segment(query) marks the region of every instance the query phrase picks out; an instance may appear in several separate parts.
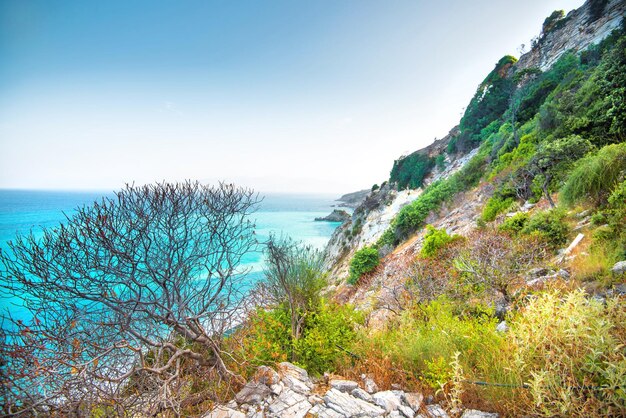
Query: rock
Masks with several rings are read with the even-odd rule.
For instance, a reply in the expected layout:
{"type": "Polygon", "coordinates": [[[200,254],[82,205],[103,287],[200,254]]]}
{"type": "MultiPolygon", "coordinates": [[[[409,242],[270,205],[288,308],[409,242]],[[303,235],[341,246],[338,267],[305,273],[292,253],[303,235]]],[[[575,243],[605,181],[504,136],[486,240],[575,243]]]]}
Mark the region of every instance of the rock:
{"type": "Polygon", "coordinates": [[[498,332],[504,333],[508,331],[509,328],[506,322],[507,321],[502,321],[497,325],[496,330],[498,332]]]}
{"type": "Polygon", "coordinates": [[[626,260],[624,261],[620,261],[614,264],[614,265],[611,270],[613,274],[617,275],[621,275],[625,273],[626,273],[626,260]]]}
{"type": "Polygon", "coordinates": [[[270,416],[285,418],[304,418],[308,412],[312,407],[307,398],[307,397],[290,389],[285,388],[279,397],[274,400],[269,406],[270,416]]]}
{"type": "Polygon", "coordinates": [[[313,405],[323,404],[324,402],[323,398],[317,395],[312,395],[308,397],[308,401],[313,405]]]}
{"type": "Polygon", "coordinates": [[[540,267],[538,268],[534,268],[528,271],[527,273],[527,277],[532,279],[533,278],[537,278],[542,277],[548,275],[550,271],[546,268],[544,267],[540,267]]]}
{"type": "Polygon", "coordinates": [[[346,212],[345,210],[341,210],[335,209],[328,215],[324,217],[319,217],[315,218],[315,221],[339,222],[344,222],[350,219],[351,219],[351,215],[346,212]]]}
{"type": "Polygon", "coordinates": [[[527,212],[535,206],[536,204],[531,203],[528,201],[527,200],[521,208],[522,213],[523,212],[527,212]]]}
{"type": "Polygon", "coordinates": [[[402,390],[402,386],[400,384],[393,383],[391,384],[391,388],[392,390],[396,390],[398,391],[402,390]]]}
{"type": "Polygon", "coordinates": [[[403,402],[407,404],[413,411],[419,411],[419,410],[424,399],[424,396],[420,393],[404,393],[401,398],[403,402]]]}
{"type": "Polygon", "coordinates": [[[233,409],[237,408],[238,406],[237,402],[234,399],[230,401],[226,404],[226,407],[233,409]]]}
{"type": "Polygon", "coordinates": [[[315,406],[309,411],[309,415],[320,418],[344,418],[347,416],[336,411],[331,408],[329,408],[324,405],[320,404],[315,406]]]}
{"type": "Polygon", "coordinates": [[[556,274],[556,276],[564,279],[567,280],[571,277],[570,273],[566,270],[562,269],[559,269],[556,274]]]}
{"type": "Polygon", "coordinates": [[[280,394],[284,388],[284,386],[282,383],[278,383],[271,386],[270,387],[271,390],[274,395],[280,395],[280,394]]]}
{"type": "Polygon", "coordinates": [[[276,384],[280,382],[280,375],[275,371],[272,368],[265,366],[258,367],[253,380],[259,383],[262,383],[269,386],[276,384]]]}
{"type": "Polygon", "coordinates": [[[379,392],[372,395],[373,400],[375,404],[379,406],[388,412],[390,412],[398,409],[402,402],[398,395],[392,391],[382,391],[384,392],[379,392]]]}
{"type": "Polygon", "coordinates": [[[235,396],[235,401],[239,404],[256,404],[260,403],[268,397],[272,391],[268,386],[262,383],[258,383],[253,381],[249,381],[235,396]]]}
{"type": "Polygon", "coordinates": [[[398,411],[393,411],[386,415],[386,417],[391,418],[401,418],[404,416],[398,411]]]}
{"type": "Polygon", "coordinates": [[[427,416],[431,418],[449,418],[448,414],[445,411],[439,404],[431,404],[433,405],[428,405],[426,408],[427,412],[427,416]]]}
{"type": "Polygon", "coordinates": [[[331,389],[323,396],[327,407],[348,417],[377,417],[384,414],[385,410],[377,406],[367,402],[335,389],[331,389]]]}
{"type": "Polygon", "coordinates": [[[425,404],[429,405],[433,404],[434,400],[434,397],[432,395],[428,395],[425,399],[425,404]]]}
{"type": "Polygon", "coordinates": [[[330,387],[339,390],[339,391],[348,393],[352,391],[357,388],[358,388],[358,383],[353,381],[348,380],[344,380],[334,379],[329,382],[330,387]]]}
{"type": "Polygon", "coordinates": [[[497,418],[500,416],[496,413],[490,413],[477,410],[470,409],[466,410],[465,410],[461,417],[462,418],[497,418]]]}
{"type": "Polygon", "coordinates": [[[351,391],[351,395],[359,399],[363,400],[367,402],[373,403],[373,400],[371,395],[364,390],[358,387],[351,391]]]}
{"type": "Polygon", "coordinates": [[[412,408],[409,407],[404,405],[400,405],[398,408],[398,411],[401,412],[404,417],[409,418],[414,418],[415,412],[412,408]]]}
{"type": "Polygon", "coordinates": [[[619,295],[626,295],[626,283],[621,283],[623,284],[618,284],[614,286],[614,292],[618,294],[619,295]]]}
{"type": "Polygon", "coordinates": [[[241,412],[227,407],[223,405],[219,405],[208,413],[202,416],[202,418],[246,418],[245,414],[241,412]]]}
{"type": "Polygon", "coordinates": [[[313,384],[306,371],[288,362],[284,362],[279,364],[282,377],[282,382],[285,386],[294,391],[304,395],[309,395],[312,388],[313,388],[313,384]]]}
{"type": "Polygon", "coordinates": [[[369,393],[370,394],[372,394],[379,391],[379,389],[375,382],[369,377],[362,373],[361,377],[365,391],[369,393]]]}

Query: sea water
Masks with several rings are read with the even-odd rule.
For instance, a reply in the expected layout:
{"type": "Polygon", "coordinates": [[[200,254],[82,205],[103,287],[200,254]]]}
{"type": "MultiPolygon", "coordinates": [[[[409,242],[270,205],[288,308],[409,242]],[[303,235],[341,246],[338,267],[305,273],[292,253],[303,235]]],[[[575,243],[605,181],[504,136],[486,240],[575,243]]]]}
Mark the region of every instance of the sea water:
{"type": "MultiPolygon", "coordinates": [[[[287,236],[320,249],[324,247],[339,223],[315,221],[315,217],[324,217],[331,211],[335,196],[330,195],[282,194],[261,194],[262,199],[256,212],[249,217],[257,225],[255,230],[258,241],[262,244],[272,234],[287,236]]],[[[43,228],[52,228],[72,216],[76,208],[90,204],[104,196],[112,197],[114,195],[101,192],[33,191],[27,190],[0,190],[0,248],[8,250],[7,241],[14,240],[17,234],[25,235],[31,231],[37,236],[41,236],[43,228]]],[[[240,267],[248,272],[246,279],[247,285],[252,285],[263,278],[263,251],[248,253],[240,267]]],[[[0,297],[0,307],[8,308],[19,316],[19,308],[8,299],[0,297]]]]}

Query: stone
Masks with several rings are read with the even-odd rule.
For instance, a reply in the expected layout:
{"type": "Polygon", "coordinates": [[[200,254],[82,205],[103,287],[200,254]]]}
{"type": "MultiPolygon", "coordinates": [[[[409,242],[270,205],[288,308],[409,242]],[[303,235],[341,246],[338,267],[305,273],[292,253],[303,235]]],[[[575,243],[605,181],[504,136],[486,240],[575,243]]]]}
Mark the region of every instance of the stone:
{"type": "Polygon", "coordinates": [[[461,417],[462,418],[497,418],[500,416],[496,413],[490,413],[477,410],[470,409],[466,409],[468,410],[465,410],[461,417]]]}
{"type": "Polygon", "coordinates": [[[276,371],[271,368],[267,366],[258,367],[253,380],[259,383],[262,383],[268,386],[271,386],[280,382],[280,375],[276,371]]]}
{"type": "Polygon", "coordinates": [[[279,397],[274,400],[269,406],[270,416],[285,418],[304,418],[308,412],[312,407],[307,398],[307,397],[290,389],[285,388],[279,397]]]}
{"type": "Polygon", "coordinates": [[[626,284],[624,283],[620,284],[618,284],[614,286],[614,292],[620,295],[626,295],[626,284]]]}
{"type": "Polygon", "coordinates": [[[409,407],[404,405],[400,405],[399,407],[398,405],[398,410],[404,417],[409,418],[414,418],[415,412],[412,408],[409,407]]]}
{"type": "Polygon", "coordinates": [[[294,391],[304,395],[309,395],[311,390],[313,387],[313,383],[308,375],[307,371],[288,362],[283,362],[279,364],[279,371],[282,376],[282,383],[287,387],[294,391]]]}
{"type": "Polygon", "coordinates": [[[272,392],[272,394],[276,395],[280,395],[280,394],[284,388],[284,386],[282,383],[278,383],[270,386],[270,388],[272,392]]]}
{"type": "Polygon", "coordinates": [[[315,406],[309,411],[309,415],[320,418],[344,418],[347,416],[327,407],[321,404],[315,406]]]}
{"type": "Polygon", "coordinates": [[[412,410],[417,412],[420,408],[424,399],[424,396],[420,393],[404,393],[401,398],[404,403],[409,406],[412,410]]]}
{"type": "Polygon", "coordinates": [[[383,392],[378,392],[372,395],[373,400],[375,404],[387,411],[388,413],[392,411],[397,410],[402,403],[401,399],[399,398],[397,394],[392,391],[381,391],[383,392]]]}
{"type": "Polygon", "coordinates": [[[522,213],[523,212],[527,212],[535,206],[536,204],[531,203],[528,201],[527,200],[521,208],[522,213]]]}
{"type": "Polygon", "coordinates": [[[497,325],[496,330],[498,332],[504,333],[508,331],[509,328],[506,322],[506,321],[503,320],[497,325]]]}
{"type": "Polygon", "coordinates": [[[315,395],[315,394],[308,397],[308,401],[313,405],[323,404],[324,402],[323,398],[318,395],[315,395]]]}
{"type": "Polygon", "coordinates": [[[426,410],[428,418],[449,418],[448,414],[445,411],[439,404],[433,404],[426,406],[426,410]]]}
{"type": "Polygon", "coordinates": [[[391,385],[391,389],[397,391],[398,391],[402,390],[402,386],[400,384],[392,383],[391,385]]]}
{"type": "Polygon", "coordinates": [[[372,403],[373,401],[372,396],[364,390],[358,387],[351,391],[351,395],[359,399],[372,403]]]}
{"type": "Polygon", "coordinates": [[[208,413],[202,416],[202,418],[246,418],[245,414],[241,412],[227,407],[223,405],[219,405],[208,413]]]}
{"type": "Polygon", "coordinates": [[[559,269],[556,274],[556,276],[564,279],[567,280],[571,277],[570,273],[566,270],[562,269],[559,269]]]}
{"type": "Polygon", "coordinates": [[[271,394],[271,389],[266,385],[262,383],[258,383],[253,381],[249,381],[235,396],[235,401],[239,404],[257,404],[261,402],[271,394]]]}
{"type": "Polygon", "coordinates": [[[375,382],[369,377],[362,373],[361,377],[365,391],[369,393],[370,394],[372,394],[379,391],[379,389],[375,382]]]}
{"type": "Polygon", "coordinates": [[[538,268],[534,268],[528,271],[527,274],[528,278],[537,278],[545,276],[549,274],[549,270],[547,268],[539,267],[538,268]]]}
{"type": "Polygon", "coordinates": [[[626,260],[624,261],[620,261],[614,264],[614,265],[611,270],[613,274],[617,275],[621,275],[625,273],[626,273],[626,260]]]}
{"type": "Polygon", "coordinates": [[[398,411],[392,411],[385,417],[392,418],[401,418],[404,416],[398,411]]]}
{"type": "Polygon", "coordinates": [[[347,380],[334,379],[329,382],[330,387],[339,390],[339,391],[348,393],[357,388],[358,388],[358,383],[353,381],[347,380]]]}
{"type": "Polygon", "coordinates": [[[377,406],[367,402],[335,389],[331,389],[325,394],[324,399],[326,406],[347,417],[378,417],[384,414],[385,410],[377,406]]]}

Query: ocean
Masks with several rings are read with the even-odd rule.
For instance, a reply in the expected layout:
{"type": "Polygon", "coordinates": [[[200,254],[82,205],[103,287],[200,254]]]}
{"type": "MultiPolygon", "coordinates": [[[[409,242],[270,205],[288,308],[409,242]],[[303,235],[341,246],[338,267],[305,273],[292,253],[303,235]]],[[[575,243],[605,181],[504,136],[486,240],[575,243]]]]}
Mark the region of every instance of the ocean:
{"type": "MultiPolygon", "coordinates": [[[[338,227],[339,223],[313,221],[317,217],[326,216],[332,211],[336,196],[330,195],[281,194],[260,194],[263,199],[257,210],[250,218],[256,225],[256,232],[259,242],[266,241],[271,233],[287,235],[294,239],[321,249],[326,245],[334,230],[338,227]]],[[[17,234],[28,234],[31,230],[37,235],[41,235],[42,228],[52,228],[65,220],[66,216],[71,217],[75,208],[87,205],[107,195],[103,192],[34,191],[30,190],[0,190],[0,248],[6,250],[8,241],[14,239],[17,234]]],[[[248,285],[263,279],[263,255],[260,251],[246,255],[242,267],[250,271],[247,277],[248,285]]],[[[8,308],[19,316],[19,309],[11,301],[0,297],[0,306],[8,308]]]]}

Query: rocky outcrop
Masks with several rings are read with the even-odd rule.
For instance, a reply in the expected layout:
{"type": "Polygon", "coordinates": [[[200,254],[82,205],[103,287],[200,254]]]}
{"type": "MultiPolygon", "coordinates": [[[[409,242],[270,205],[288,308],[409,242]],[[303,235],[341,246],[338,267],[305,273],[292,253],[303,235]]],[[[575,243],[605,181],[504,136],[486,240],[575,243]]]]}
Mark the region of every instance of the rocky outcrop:
{"type": "Polygon", "coordinates": [[[360,205],[370,192],[368,189],[346,194],[342,196],[336,200],[342,204],[338,206],[340,206],[352,208],[356,208],[360,205]]]}
{"type": "Polygon", "coordinates": [[[328,215],[324,217],[321,217],[315,218],[315,221],[339,222],[344,222],[350,219],[351,219],[351,215],[346,212],[345,210],[341,210],[335,209],[328,215]]]}
{"type": "MultiPolygon", "coordinates": [[[[311,379],[306,371],[292,364],[284,362],[280,364],[277,371],[265,366],[260,366],[252,380],[245,385],[232,401],[225,405],[217,405],[202,418],[299,418],[310,417],[333,418],[358,417],[449,417],[443,407],[438,404],[425,405],[423,395],[399,390],[377,391],[371,395],[354,381],[337,379],[330,380],[329,385],[317,384],[311,379]]],[[[469,409],[464,411],[463,418],[493,418],[499,415],[469,409]]],[[[370,377],[362,379],[370,389],[377,387],[370,377]]]]}
{"type": "Polygon", "coordinates": [[[514,67],[517,71],[530,68],[538,68],[543,71],[548,69],[567,51],[581,52],[593,44],[599,43],[613,31],[619,27],[626,12],[626,2],[622,0],[611,0],[607,1],[597,0],[588,0],[583,6],[570,12],[548,32],[543,34],[534,42],[530,51],[522,55],[514,67]]]}

